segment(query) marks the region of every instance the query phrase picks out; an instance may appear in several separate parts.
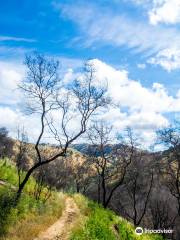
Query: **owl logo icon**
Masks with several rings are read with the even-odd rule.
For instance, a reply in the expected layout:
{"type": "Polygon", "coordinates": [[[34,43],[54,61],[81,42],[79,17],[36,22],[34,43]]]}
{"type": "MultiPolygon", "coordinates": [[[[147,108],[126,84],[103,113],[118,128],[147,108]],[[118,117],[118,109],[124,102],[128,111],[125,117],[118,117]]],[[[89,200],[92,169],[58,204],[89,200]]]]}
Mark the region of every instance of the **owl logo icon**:
{"type": "Polygon", "coordinates": [[[135,233],[138,235],[142,235],[143,233],[143,228],[139,227],[138,226],[135,230],[135,233]]]}

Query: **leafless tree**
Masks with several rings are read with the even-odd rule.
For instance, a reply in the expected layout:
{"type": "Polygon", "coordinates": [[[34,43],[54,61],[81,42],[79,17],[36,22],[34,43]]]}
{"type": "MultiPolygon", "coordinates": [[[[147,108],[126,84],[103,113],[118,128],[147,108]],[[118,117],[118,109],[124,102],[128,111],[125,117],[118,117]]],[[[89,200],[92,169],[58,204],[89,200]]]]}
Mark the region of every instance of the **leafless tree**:
{"type": "Polygon", "coordinates": [[[86,130],[88,121],[98,108],[106,106],[108,102],[106,96],[106,87],[97,86],[95,79],[95,72],[91,64],[86,64],[84,68],[84,74],[70,84],[65,86],[63,80],[60,80],[58,75],[59,69],[59,63],[40,54],[35,53],[26,57],[25,62],[27,69],[26,77],[23,83],[20,87],[23,90],[28,101],[28,111],[39,116],[40,124],[40,132],[36,142],[35,147],[37,158],[34,164],[27,172],[25,177],[19,187],[16,198],[18,200],[29,178],[34,171],[41,166],[49,163],[61,157],[65,157],[69,146],[71,144],[83,134],[86,130]],[[41,152],[41,142],[43,137],[47,132],[47,128],[58,142],[58,147],[57,152],[46,158],[41,152]],[[79,120],[79,128],[73,132],[69,130],[72,121],[77,116],[79,120]],[[60,114],[60,119],[55,122],[53,118],[57,113],[60,114]]]}
{"type": "Polygon", "coordinates": [[[124,188],[123,195],[124,196],[123,201],[120,195],[119,202],[119,206],[124,213],[126,217],[133,221],[134,225],[136,226],[140,225],[141,222],[146,213],[153,185],[153,178],[154,176],[153,169],[149,169],[148,165],[143,157],[144,154],[141,149],[140,151],[137,151],[133,158],[131,167],[128,171],[127,177],[125,183],[123,187],[124,188]]]}
{"type": "Polygon", "coordinates": [[[10,139],[8,135],[8,131],[5,127],[1,127],[0,130],[0,158],[9,157],[11,157],[13,154],[13,142],[11,138],[10,139]]]}
{"type": "Polygon", "coordinates": [[[150,202],[150,208],[152,220],[154,230],[155,229],[173,229],[175,221],[177,217],[178,216],[172,216],[171,210],[170,203],[168,200],[160,199],[159,200],[156,194],[156,198],[152,199],[150,202]]]}
{"type": "Polygon", "coordinates": [[[132,133],[130,129],[127,129],[126,142],[125,144],[122,140],[120,144],[111,145],[112,141],[111,137],[112,127],[107,126],[105,122],[101,121],[95,123],[91,128],[88,134],[90,140],[92,144],[90,152],[90,156],[97,172],[98,178],[98,201],[102,203],[105,208],[107,207],[110,202],[113,195],[120,185],[121,186],[123,184],[128,168],[131,163],[135,148],[134,143],[132,140],[132,133]],[[100,199],[102,195],[102,200],[100,199]],[[110,148],[110,151],[107,149],[110,148]]]}
{"type": "MultiPolygon", "coordinates": [[[[52,194],[52,190],[53,188],[51,184],[49,184],[48,179],[47,173],[48,174],[50,174],[50,172],[48,172],[46,167],[44,166],[46,165],[43,165],[39,167],[36,172],[35,175],[36,180],[34,190],[34,196],[36,200],[40,200],[40,199],[44,201],[45,202],[50,198],[52,194]]],[[[52,172],[51,173],[52,175],[52,172]]],[[[55,185],[54,186],[55,188],[55,185]]]]}
{"type": "Polygon", "coordinates": [[[18,185],[20,188],[21,180],[22,176],[25,164],[26,164],[28,149],[28,139],[27,134],[24,129],[25,128],[20,129],[18,126],[17,133],[17,146],[18,150],[15,159],[18,172],[18,185]]]}
{"type": "Polygon", "coordinates": [[[180,217],[180,126],[177,122],[174,126],[167,128],[158,131],[158,135],[160,140],[160,143],[164,144],[168,149],[163,153],[162,158],[162,162],[161,167],[162,175],[164,178],[164,182],[165,184],[168,188],[173,197],[176,199],[178,208],[178,213],[180,217]]]}

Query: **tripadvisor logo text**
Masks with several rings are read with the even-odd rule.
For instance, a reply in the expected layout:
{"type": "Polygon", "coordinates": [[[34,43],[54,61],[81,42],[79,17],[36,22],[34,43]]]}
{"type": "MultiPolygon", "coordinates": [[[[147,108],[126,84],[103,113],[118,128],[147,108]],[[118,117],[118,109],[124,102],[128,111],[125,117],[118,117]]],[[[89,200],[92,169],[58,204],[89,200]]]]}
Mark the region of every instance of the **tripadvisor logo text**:
{"type": "Polygon", "coordinates": [[[148,229],[144,228],[144,229],[140,227],[138,227],[135,229],[135,233],[138,235],[142,235],[143,233],[148,234],[155,234],[153,233],[157,234],[161,234],[166,233],[166,234],[170,234],[174,231],[171,229],[148,229]]]}

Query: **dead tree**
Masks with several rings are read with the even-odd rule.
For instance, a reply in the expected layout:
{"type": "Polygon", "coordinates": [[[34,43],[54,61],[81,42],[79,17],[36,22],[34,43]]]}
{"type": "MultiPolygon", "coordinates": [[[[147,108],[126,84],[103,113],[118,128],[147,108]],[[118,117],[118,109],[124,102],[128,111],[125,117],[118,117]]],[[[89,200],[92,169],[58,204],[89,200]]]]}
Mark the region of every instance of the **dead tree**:
{"type": "Polygon", "coordinates": [[[173,229],[175,224],[175,221],[177,217],[177,215],[172,214],[171,208],[169,200],[165,200],[161,198],[155,198],[150,201],[150,208],[151,216],[153,227],[153,229],[173,229]]]}
{"type": "Polygon", "coordinates": [[[176,200],[178,208],[178,213],[180,217],[180,125],[176,122],[175,126],[163,129],[159,131],[158,132],[159,139],[162,144],[166,146],[167,150],[163,152],[162,159],[162,168],[161,166],[162,175],[164,178],[164,182],[171,194],[176,200]]]}
{"type": "Polygon", "coordinates": [[[125,144],[122,140],[120,144],[111,145],[112,140],[111,137],[112,127],[107,126],[105,122],[101,121],[100,123],[96,122],[91,128],[88,135],[90,140],[92,144],[91,150],[89,152],[93,163],[97,172],[98,178],[98,202],[102,202],[103,206],[106,208],[110,202],[116,190],[123,184],[128,168],[131,163],[135,148],[134,143],[132,139],[132,133],[130,129],[127,129],[127,134],[126,136],[128,140],[125,144]],[[110,148],[110,151],[107,149],[110,148]]]}
{"type": "Polygon", "coordinates": [[[148,205],[150,198],[153,185],[153,178],[154,176],[153,169],[150,169],[148,165],[146,165],[146,160],[148,159],[143,159],[143,153],[142,151],[138,151],[134,154],[131,167],[128,171],[127,177],[124,184],[122,192],[123,192],[123,201],[121,196],[119,199],[119,205],[121,209],[125,216],[132,220],[135,226],[136,226],[140,225],[147,211],[148,205]]]}
{"type": "Polygon", "coordinates": [[[13,153],[13,145],[14,143],[12,139],[8,137],[8,131],[5,127],[1,127],[0,130],[0,158],[11,157],[12,157],[13,153]]]}
{"type": "Polygon", "coordinates": [[[71,144],[83,134],[86,130],[88,121],[91,117],[99,108],[107,105],[108,101],[105,95],[106,91],[106,87],[97,86],[95,72],[92,65],[86,63],[84,70],[84,74],[80,77],[72,82],[68,85],[65,85],[58,75],[59,69],[59,62],[47,58],[40,54],[36,53],[25,57],[25,64],[27,68],[26,78],[20,87],[23,91],[27,100],[28,100],[27,109],[30,113],[35,114],[39,116],[40,126],[40,132],[35,145],[36,155],[36,160],[34,164],[27,172],[17,191],[16,200],[20,198],[22,192],[29,178],[35,170],[41,166],[49,163],[61,157],[65,157],[69,146],[71,144]],[[40,144],[44,136],[47,132],[47,129],[49,129],[54,138],[58,143],[58,151],[47,158],[41,154],[41,148],[40,144]],[[71,131],[69,129],[72,123],[71,122],[76,116],[79,124],[78,128],[71,131]],[[57,114],[61,117],[58,119],[54,120],[53,116],[57,116],[57,114]]]}
{"type": "Polygon", "coordinates": [[[48,182],[48,178],[47,174],[52,174],[52,172],[48,172],[47,170],[48,170],[44,165],[40,167],[39,166],[37,173],[35,175],[36,181],[34,189],[34,195],[35,199],[39,201],[40,199],[44,201],[42,202],[45,202],[51,197],[52,193],[52,187],[50,183],[48,182]]]}
{"type": "Polygon", "coordinates": [[[17,168],[18,172],[18,186],[20,187],[22,175],[23,175],[23,171],[25,168],[27,158],[28,148],[28,138],[26,133],[23,127],[22,129],[18,128],[17,133],[17,145],[18,151],[15,158],[17,168]]]}
{"type": "Polygon", "coordinates": [[[45,173],[42,168],[43,167],[39,167],[38,172],[36,177],[36,181],[34,189],[34,196],[36,200],[40,200],[41,195],[45,186],[45,173]]]}

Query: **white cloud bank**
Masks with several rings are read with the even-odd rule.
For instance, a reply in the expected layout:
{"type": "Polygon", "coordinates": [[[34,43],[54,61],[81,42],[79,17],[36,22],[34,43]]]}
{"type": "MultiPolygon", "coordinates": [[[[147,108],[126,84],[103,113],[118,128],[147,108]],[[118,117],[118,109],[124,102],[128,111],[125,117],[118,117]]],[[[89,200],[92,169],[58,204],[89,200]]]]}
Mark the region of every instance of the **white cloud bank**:
{"type": "MultiPolygon", "coordinates": [[[[108,93],[113,100],[114,106],[104,111],[101,117],[113,125],[118,132],[128,126],[132,127],[138,133],[143,137],[144,144],[149,145],[153,140],[155,136],[155,130],[161,127],[169,125],[168,119],[163,115],[169,113],[175,113],[180,111],[180,88],[176,97],[170,96],[164,86],[155,82],[151,88],[145,88],[140,82],[129,79],[127,70],[118,70],[111,66],[97,59],[95,59],[91,61],[95,66],[97,80],[101,82],[108,81],[108,93]]],[[[16,91],[12,96],[12,91],[16,88],[18,83],[22,80],[24,71],[21,67],[14,66],[10,64],[1,63],[0,74],[0,86],[4,86],[4,94],[2,89],[1,91],[0,106],[0,126],[5,126],[10,129],[12,135],[15,136],[15,132],[18,125],[23,125],[28,129],[31,136],[33,139],[38,133],[38,123],[36,117],[28,116],[24,116],[18,107],[22,100],[21,96],[16,91]]],[[[71,80],[77,73],[75,70],[67,70],[64,79],[66,82],[71,80]]]]}
{"type": "Polygon", "coordinates": [[[101,80],[105,79],[108,81],[109,93],[115,102],[121,107],[127,107],[130,112],[141,111],[146,112],[144,111],[160,113],[177,111],[177,109],[180,110],[179,105],[179,99],[174,98],[168,95],[168,93],[163,85],[156,83],[153,84],[152,88],[147,88],[143,87],[141,83],[137,81],[128,78],[128,72],[125,70],[117,70],[109,65],[99,60],[96,59],[92,61],[96,67],[96,71],[97,78],[101,80]]]}

